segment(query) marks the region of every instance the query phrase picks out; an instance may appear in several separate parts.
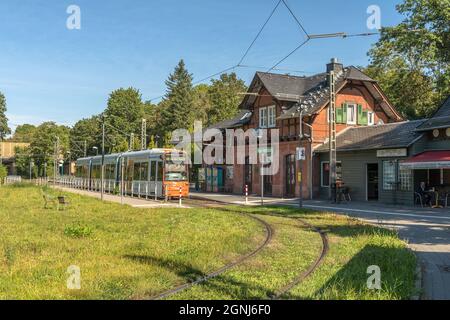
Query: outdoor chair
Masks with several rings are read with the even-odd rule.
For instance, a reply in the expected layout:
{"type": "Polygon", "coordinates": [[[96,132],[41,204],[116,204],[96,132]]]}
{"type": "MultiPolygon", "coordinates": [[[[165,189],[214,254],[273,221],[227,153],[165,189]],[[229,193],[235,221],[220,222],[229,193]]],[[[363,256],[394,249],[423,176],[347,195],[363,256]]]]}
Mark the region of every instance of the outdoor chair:
{"type": "Polygon", "coordinates": [[[417,192],[415,192],[414,197],[414,204],[417,205],[415,204],[419,203],[423,209],[423,206],[424,208],[423,201],[422,195],[417,192]]]}
{"type": "Polygon", "coordinates": [[[57,208],[59,211],[61,206],[63,211],[64,209],[65,211],[66,205],[67,207],[70,203],[67,198],[68,197],[63,196],[59,196],[57,197],[58,203],[56,204],[58,204],[57,208]]]}
{"type": "Polygon", "coordinates": [[[45,193],[43,193],[44,204],[44,208],[47,209],[49,208],[49,204],[57,204],[57,199],[54,197],[45,193]]]}

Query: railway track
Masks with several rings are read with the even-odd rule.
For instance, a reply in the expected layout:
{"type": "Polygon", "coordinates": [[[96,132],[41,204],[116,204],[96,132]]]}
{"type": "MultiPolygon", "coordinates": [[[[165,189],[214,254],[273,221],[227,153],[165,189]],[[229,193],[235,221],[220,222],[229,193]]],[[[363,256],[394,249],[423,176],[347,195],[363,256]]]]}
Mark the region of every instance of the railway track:
{"type": "Polygon", "coordinates": [[[177,293],[201,283],[205,282],[210,279],[218,276],[251,258],[257,254],[262,250],[269,244],[273,237],[273,230],[271,226],[264,220],[250,214],[240,213],[240,214],[248,217],[255,220],[264,226],[266,231],[266,236],[263,242],[254,250],[246,255],[241,257],[233,262],[226,265],[221,268],[202,277],[196,280],[176,287],[168,290],[164,292],[150,298],[150,300],[157,300],[165,298],[169,296],[177,293]]]}
{"type": "MultiPolygon", "coordinates": [[[[220,275],[236,266],[241,264],[256,255],[268,245],[272,239],[273,235],[273,228],[267,222],[260,218],[250,214],[243,213],[239,213],[255,220],[264,225],[266,232],[266,237],[263,243],[250,253],[227,265],[194,281],[176,287],[166,291],[151,298],[152,299],[162,299],[209,280],[220,275]]],[[[322,246],[320,250],[320,253],[314,262],[304,271],[294,278],[287,284],[278,290],[270,299],[281,299],[285,298],[289,291],[306,279],[309,276],[322,264],[324,259],[328,252],[329,246],[328,239],[326,233],[315,227],[301,218],[289,216],[285,216],[272,212],[268,212],[263,215],[292,219],[296,221],[303,227],[305,226],[315,232],[319,233],[322,241],[322,246]]],[[[191,205],[199,207],[213,207],[222,206],[226,204],[219,201],[199,201],[199,199],[190,199],[186,201],[191,205]]]]}

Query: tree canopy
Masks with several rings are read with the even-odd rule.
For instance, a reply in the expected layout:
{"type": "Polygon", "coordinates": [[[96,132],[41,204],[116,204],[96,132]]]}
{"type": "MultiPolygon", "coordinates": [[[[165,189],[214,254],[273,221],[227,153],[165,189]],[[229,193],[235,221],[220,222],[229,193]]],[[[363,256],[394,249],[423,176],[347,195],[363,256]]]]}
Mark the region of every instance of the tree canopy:
{"type": "Polygon", "coordinates": [[[390,99],[404,116],[412,119],[430,116],[443,99],[450,95],[450,6],[448,0],[406,0],[397,6],[397,11],[406,17],[398,26],[382,28],[380,39],[369,52],[370,64],[366,70],[369,75],[378,80],[382,88],[390,99]]]}

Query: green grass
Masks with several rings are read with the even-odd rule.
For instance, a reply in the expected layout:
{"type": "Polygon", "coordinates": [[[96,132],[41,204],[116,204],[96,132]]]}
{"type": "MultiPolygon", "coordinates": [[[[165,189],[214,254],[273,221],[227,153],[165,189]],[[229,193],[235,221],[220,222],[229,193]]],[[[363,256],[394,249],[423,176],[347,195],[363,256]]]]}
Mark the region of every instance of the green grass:
{"type": "Polygon", "coordinates": [[[169,297],[171,299],[267,299],[310,266],[320,253],[322,243],[319,234],[287,217],[299,217],[327,232],[330,244],[329,252],[322,265],[308,278],[288,293],[287,298],[294,299],[408,299],[414,290],[415,257],[398,238],[395,232],[366,225],[354,219],[332,214],[278,207],[241,207],[178,209],[138,209],[111,203],[103,203],[96,199],[70,194],[71,205],[64,211],[43,208],[41,189],[29,186],[0,187],[0,299],[136,299],[149,297],[217,269],[241,256],[253,251],[265,239],[265,229],[255,221],[238,213],[244,211],[254,214],[270,223],[275,231],[272,242],[256,256],[213,279],[169,297]],[[81,270],[81,290],[66,289],[67,267],[77,265],[81,270]],[[369,290],[366,285],[369,265],[378,265],[381,270],[381,290],[369,290]],[[286,217],[267,216],[268,212],[275,212],[286,217]]]}
{"type": "MultiPolygon", "coordinates": [[[[406,248],[406,243],[399,239],[396,232],[366,224],[356,219],[330,213],[326,213],[282,207],[273,207],[265,209],[285,216],[298,217],[327,232],[330,248],[324,262],[314,273],[298,286],[291,291],[288,298],[295,299],[379,299],[387,300],[402,299],[409,299],[415,292],[414,284],[415,280],[416,256],[406,248]],[[367,288],[367,280],[370,275],[367,272],[367,268],[373,265],[379,266],[381,273],[381,290],[372,290],[367,288]]],[[[261,213],[261,208],[247,208],[246,212],[261,213]]]]}
{"type": "Polygon", "coordinates": [[[40,189],[29,187],[0,187],[0,299],[126,299],[150,296],[220,267],[238,257],[251,251],[264,240],[265,232],[262,226],[247,217],[228,212],[222,212],[212,209],[192,209],[188,210],[168,209],[137,209],[112,203],[102,203],[96,199],[69,194],[71,205],[64,211],[43,208],[43,201],[40,189]],[[68,276],[67,267],[77,265],[81,270],[81,290],[68,290],[66,284],[68,276]]]}

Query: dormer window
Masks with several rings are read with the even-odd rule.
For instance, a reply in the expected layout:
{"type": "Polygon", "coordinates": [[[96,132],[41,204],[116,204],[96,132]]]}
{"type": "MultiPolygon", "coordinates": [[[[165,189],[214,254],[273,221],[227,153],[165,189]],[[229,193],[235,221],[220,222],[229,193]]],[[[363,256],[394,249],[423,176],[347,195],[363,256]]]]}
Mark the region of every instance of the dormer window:
{"type": "Polygon", "coordinates": [[[262,128],[268,128],[275,127],[276,125],[276,106],[270,106],[268,107],[261,107],[259,110],[259,127],[262,128]]]}

